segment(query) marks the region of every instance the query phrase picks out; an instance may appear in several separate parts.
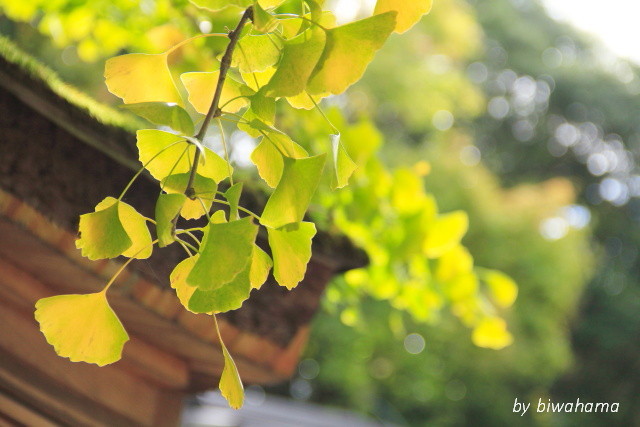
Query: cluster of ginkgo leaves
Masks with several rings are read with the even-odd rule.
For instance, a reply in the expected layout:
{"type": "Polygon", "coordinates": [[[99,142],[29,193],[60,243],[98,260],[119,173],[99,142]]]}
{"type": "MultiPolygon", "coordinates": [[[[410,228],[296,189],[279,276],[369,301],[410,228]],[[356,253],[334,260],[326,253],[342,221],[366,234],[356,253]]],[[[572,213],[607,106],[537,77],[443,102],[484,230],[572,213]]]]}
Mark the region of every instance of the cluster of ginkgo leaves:
{"type": "MultiPolygon", "coordinates": [[[[316,225],[302,220],[322,176],[326,154],[312,155],[275,126],[275,101],[284,99],[295,108],[313,109],[321,98],[344,91],[361,77],[371,59],[392,32],[405,32],[431,8],[430,0],[379,0],[372,17],[336,27],[334,16],[314,0],[287,1],[287,9],[297,3],[300,14],[281,13],[282,0],[193,0],[195,5],[214,12],[230,7],[238,9],[238,26],[227,34],[205,34],[197,37],[226,37],[230,40],[216,70],[182,73],[179,80],[188,95],[188,107],[168,66],[168,56],[192,38],[161,54],[127,54],[107,60],[105,71],[106,85],[134,113],[169,130],[148,129],[137,132],[137,145],[142,168],[118,198],[107,197],[95,207],[95,211],[80,216],[78,247],[89,260],[125,257],[129,259],[101,292],[85,295],[62,295],[38,300],[35,315],[46,338],[60,356],[103,366],[119,360],[128,335],[108,303],[105,295],[119,273],[134,259],[150,258],[154,246],[181,245],[188,256],[171,272],[170,281],[184,307],[195,313],[213,314],[240,308],[253,289],[260,288],[272,270],[278,284],[292,290],[304,278],[316,225]],[[274,189],[260,216],[239,205],[243,187],[234,180],[221,121],[234,121],[239,129],[262,140],[250,156],[262,179],[274,189]],[[122,200],[134,180],[145,170],[160,183],[154,218],[145,217],[122,200]],[[224,158],[203,144],[210,123],[218,124],[224,149],[224,158]],[[255,244],[259,226],[266,228],[270,255],[255,244]],[[188,220],[206,217],[205,226],[180,229],[180,218],[188,220]],[[148,223],[155,224],[156,239],[152,238],[148,223]]],[[[326,139],[331,150],[332,188],[345,187],[355,168],[337,133],[326,139]]],[[[225,361],[219,388],[234,409],[243,405],[243,388],[235,365],[218,332],[225,361]]]]}

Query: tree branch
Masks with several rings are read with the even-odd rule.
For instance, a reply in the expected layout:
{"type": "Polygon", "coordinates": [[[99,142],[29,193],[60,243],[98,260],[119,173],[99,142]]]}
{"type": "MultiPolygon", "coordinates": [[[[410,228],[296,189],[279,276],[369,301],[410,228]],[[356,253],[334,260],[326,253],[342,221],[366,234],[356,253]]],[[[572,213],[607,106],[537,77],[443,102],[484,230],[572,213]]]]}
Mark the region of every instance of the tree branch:
{"type": "MultiPolygon", "coordinates": [[[[218,81],[211,105],[199,131],[195,138],[202,141],[206,133],[212,119],[220,116],[221,112],[219,105],[220,100],[227,73],[231,65],[233,53],[245,24],[249,21],[253,19],[253,9],[251,6],[246,9],[236,27],[228,35],[230,41],[222,58],[221,63],[218,81]]],[[[195,191],[193,186],[200,158],[200,151],[196,150],[192,167],[187,186],[185,190],[185,195],[191,199],[195,199],[195,191]]]]}

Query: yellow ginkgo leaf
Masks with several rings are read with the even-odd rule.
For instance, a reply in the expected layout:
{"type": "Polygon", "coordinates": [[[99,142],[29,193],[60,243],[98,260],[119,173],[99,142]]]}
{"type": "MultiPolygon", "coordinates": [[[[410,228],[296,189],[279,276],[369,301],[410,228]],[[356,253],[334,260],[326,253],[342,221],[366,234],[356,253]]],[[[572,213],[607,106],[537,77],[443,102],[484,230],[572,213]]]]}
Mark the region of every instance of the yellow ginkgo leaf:
{"type": "Polygon", "coordinates": [[[162,54],[129,54],[115,57],[106,61],[105,68],[105,82],[110,92],[119,97],[127,104],[150,102],[162,102],[175,103],[182,106],[183,102],[174,82],[167,64],[168,51],[162,54]]]}
{"type": "Polygon", "coordinates": [[[228,351],[226,347],[222,341],[220,341],[223,352],[225,363],[219,384],[219,388],[223,397],[227,400],[230,406],[234,409],[239,409],[243,406],[244,400],[244,388],[237,368],[234,361],[228,351]]]}
{"type": "Polygon", "coordinates": [[[398,12],[395,30],[396,33],[404,33],[419,21],[421,17],[429,12],[432,6],[432,0],[378,0],[375,9],[374,14],[380,14],[390,11],[394,11],[398,12]]]}
{"type": "Polygon", "coordinates": [[[130,338],[121,323],[109,305],[104,292],[83,295],[62,295],[41,299],[36,304],[35,318],[39,322],[41,330],[58,355],[69,358],[73,362],[79,361],[96,364],[102,366],[115,362],[120,359],[124,343],[130,338]]]}
{"type": "MultiPolygon", "coordinates": [[[[180,77],[188,93],[188,99],[197,112],[202,114],[206,114],[211,106],[220,74],[219,70],[211,72],[191,72],[182,74],[180,77]]],[[[246,96],[250,95],[252,91],[247,87],[227,76],[223,87],[219,103],[219,107],[226,112],[235,113],[249,104],[246,96]]]]}

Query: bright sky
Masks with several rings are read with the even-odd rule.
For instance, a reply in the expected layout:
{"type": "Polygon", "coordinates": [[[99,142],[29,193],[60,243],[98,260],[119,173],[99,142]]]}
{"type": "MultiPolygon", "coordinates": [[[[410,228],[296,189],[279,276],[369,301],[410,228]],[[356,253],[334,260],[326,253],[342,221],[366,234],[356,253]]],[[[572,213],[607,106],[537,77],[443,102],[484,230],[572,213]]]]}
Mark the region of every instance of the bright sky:
{"type": "Polygon", "coordinates": [[[600,38],[606,46],[620,56],[630,58],[640,65],[640,0],[609,0],[605,1],[599,0],[542,0],[547,9],[553,17],[569,22],[579,29],[593,34],[600,38]]]}

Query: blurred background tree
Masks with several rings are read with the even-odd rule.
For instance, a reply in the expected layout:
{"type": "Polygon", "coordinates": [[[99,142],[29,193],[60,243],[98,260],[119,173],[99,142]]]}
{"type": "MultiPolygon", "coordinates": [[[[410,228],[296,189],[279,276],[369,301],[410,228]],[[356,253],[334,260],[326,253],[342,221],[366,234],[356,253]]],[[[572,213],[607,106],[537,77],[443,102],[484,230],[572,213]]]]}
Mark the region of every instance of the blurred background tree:
{"type": "MultiPolygon", "coordinates": [[[[316,204],[324,207],[316,220],[336,224],[358,241],[358,231],[344,218],[377,210],[374,204],[354,213],[348,210],[362,193],[408,177],[427,198],[433,193],[442,211],[466,210],[470,229],[463,242],[479,265],[507,272],[519,285],[519,296],[512,310],[500,310],[516,340],[501,352],[473,346],[474,334],[465,327],[465,306],[452,304],[453,315],[440,309],[444,301],[437,295],[414,295],[404,281],[381,288],[394,269],[351,273],[328,288],[324,312],[316,319],[307,357],[301,363],[298,378],[275,390],[295,397],[357,409],[387,421],[415,425],[484,425],[521,424],[599,425],[606,421],[632,425],[640,423],[638,340],[640,329],[638,273],[640,182],[635,159],[640,153],[640,129],[633,112],[640,111],[640,79],[637,66],[604,53],[590,38],[549,18],[537,0],[436,0],[432,13],[407,34],[393,37],[371,65],[364,79],[345,95],[326,100],[332,122],[342,129],[344,143],[361,156],[359,176],[353,189],[316,195],[316,204]],[[514,398],[535,403],[539,397],[562,401],[621,402],[619,414],[540,414],[516,419],[511,410],[514,398]]],[[[161,51],[192,33],[224,30],[235,17],[214,21],[186,1],[110,2],[53,2],[0,0],[0,31],[60,72],[65,79],[109,102],[101,78],[105,58],[124,51],[161,51]]],[[[328,127],[315,111],[293,117],[282,111],[283,122],[290,128],[300,127],[299,141],[313,146],[328,127]]],[[[197,63],[205,69],[221,48],[213,38],[181,51],[175,65],[197,63]]],[[[482,297],[498,301],[501,296],[484,283],[482,297]]],[[[345,1],[330,2],[339,12],[345,1]]],[[[357,7],[342,14],[357,17],[357,7]]]]}

